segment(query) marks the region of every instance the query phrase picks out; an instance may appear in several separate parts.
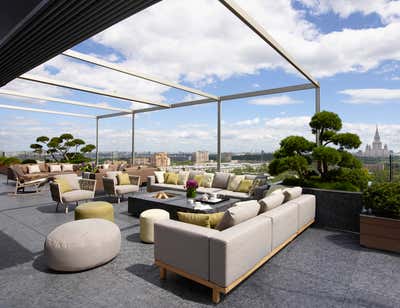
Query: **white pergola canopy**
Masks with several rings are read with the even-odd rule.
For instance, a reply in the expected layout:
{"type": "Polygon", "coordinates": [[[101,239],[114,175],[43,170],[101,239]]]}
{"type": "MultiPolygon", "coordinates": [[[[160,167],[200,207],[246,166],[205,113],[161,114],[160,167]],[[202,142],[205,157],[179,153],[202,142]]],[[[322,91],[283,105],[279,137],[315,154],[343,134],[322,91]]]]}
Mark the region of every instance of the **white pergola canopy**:
{"type": "Polygon", "coordinates": [[[110,110],[119,112],[100,115],[96,116],[87,114],[80,114],[42,109],[20,107],[9,105],[0,104],[0,108],[46,113],[88,118],[92,118],[96,120],[96,164],[98,163],[99,143],[99,133],[98,128],[100,119],[122,116],[132,114],[132,164],[135,156],[135,114],[140,113],[168,109],[211,103],[217,103],[217,136],[218,170],[220,169],[221,159],[221,105],[223,101],[227,101],[258,96],[313,89],[315,90],[315,112],[320,112],[320,84],[304,69],[269,35],[265,29],[243,10],[233,0],[219,0],[222,4],[241,20],[246,25],[289,63],[301,74],[309,81],[309,83],[277,88],[219,96],[173,82],[168,81],[149,75],[127,69],[119,65],[105,61],[101,59],[74,51],[70,50],[62,52],[62,55],[142,79],[204,97],[203,99],[168,104],[164,103],[150,101],[146,99],[121,95],[114,92],[106,91],[56,80],[49,78],[41,77],[29,74],[24,74],[17,78],[24,80],[96,94],[126,101],[144,103],[153,107],[138,109],[130,109],[113,107],[81,102],[58,98],[22,93],[0,89],[0,95],[14,96],[37,99],[51,102],[81,106],[92,108],[110,110]]]}

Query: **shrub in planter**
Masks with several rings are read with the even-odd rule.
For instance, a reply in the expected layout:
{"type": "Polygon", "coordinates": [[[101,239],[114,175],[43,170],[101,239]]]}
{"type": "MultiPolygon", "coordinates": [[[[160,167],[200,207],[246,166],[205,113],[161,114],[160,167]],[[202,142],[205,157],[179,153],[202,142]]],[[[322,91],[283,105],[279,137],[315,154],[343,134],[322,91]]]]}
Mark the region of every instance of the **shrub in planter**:
{"type": "Polygon", "coordinates": [[[366,190],[363,195],[364,202],[367,209],[371,209],[373,214],[377,216],[389,217],[396,218],[400,218],[400,183],[378,183],[373,185],[366,190]]]}
{"type": "Polygon", "coordinates": [[[37,164],[37,161],[33,159],[26,159],[22,161],[22,164],[37,164]]]}

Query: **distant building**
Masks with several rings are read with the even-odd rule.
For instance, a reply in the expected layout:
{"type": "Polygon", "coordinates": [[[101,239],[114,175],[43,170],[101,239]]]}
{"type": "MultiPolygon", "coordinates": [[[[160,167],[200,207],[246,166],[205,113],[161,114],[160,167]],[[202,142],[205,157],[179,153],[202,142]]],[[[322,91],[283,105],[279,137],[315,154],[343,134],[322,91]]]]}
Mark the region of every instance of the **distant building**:
{"type": "Polygon", "coordinates": [[[231,162],[232,160],[232,153],[230,153],[224,152],[226,153],[221,153],[221,161],[224,162],[231,162]]]}
{"type": "Polygon", "coordinates": [[[149,157],[135,157],[134,161],[134,165],[150,165],[151,163],[151,158],[149,157]]]}
{"type": "Polygon", "coordinates": [[[207,162],[209,161],[209,152],[207,151],[197,151],[192,154],[192,162],[195,164],[207,162]]]}
{"type": "Polygon", "coordinates": [[[372,145],[368,144],[366,146],[365,151],[360,151],[357,153],[359,156],[368,157],[385,157],[389,156],[391,152],[388,148],[387,144],[386,143],[383,147],[380,137],[379,131],[377,125],[372,145]]]}
{"type": "Polygon", "coordinates": [[[151,165],[158,168],[165,168],[171,165],[171,163],[170,158],[169,158],[167,153],[165,152],[159,152],[161,153],[156,153],[151,157],[150,162],[151,165]]]}

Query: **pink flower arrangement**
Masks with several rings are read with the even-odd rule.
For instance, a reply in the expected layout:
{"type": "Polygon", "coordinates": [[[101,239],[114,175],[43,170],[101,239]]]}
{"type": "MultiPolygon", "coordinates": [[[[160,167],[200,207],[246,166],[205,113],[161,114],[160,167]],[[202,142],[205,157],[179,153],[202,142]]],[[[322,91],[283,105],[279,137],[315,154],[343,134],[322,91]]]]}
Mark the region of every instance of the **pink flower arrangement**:
{"type": "Polygon", "coordinates": [[[189,179],[186,183],[186,189],[196,189],[198,188],[198,184],[196,180],[192,179],[189,179]]]}

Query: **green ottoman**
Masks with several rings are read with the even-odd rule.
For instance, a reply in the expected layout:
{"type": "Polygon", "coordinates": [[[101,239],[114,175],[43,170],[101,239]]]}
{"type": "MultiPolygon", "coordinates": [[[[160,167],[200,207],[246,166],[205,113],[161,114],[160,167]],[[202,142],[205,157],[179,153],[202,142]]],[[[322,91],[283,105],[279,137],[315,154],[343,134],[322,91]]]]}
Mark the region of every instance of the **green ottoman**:
{"type": "Polygon", "coordinates": [[[95,202],[90,202],[79,205],[75,210],[75,220],[78,220],[92,218],[100,218],[108,220],[112,222],[114,222],[114,212],[112,204],[102,201],[99,201],[95,202]]]}

